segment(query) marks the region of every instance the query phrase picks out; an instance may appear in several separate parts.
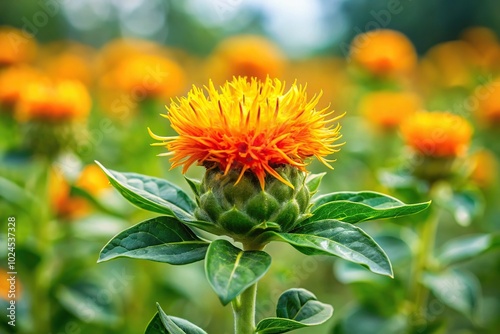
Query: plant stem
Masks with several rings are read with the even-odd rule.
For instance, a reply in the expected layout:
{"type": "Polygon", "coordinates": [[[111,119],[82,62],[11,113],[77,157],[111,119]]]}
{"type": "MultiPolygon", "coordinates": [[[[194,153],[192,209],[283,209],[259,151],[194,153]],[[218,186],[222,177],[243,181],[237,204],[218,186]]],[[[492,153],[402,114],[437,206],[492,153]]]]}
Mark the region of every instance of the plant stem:
{"type": "Polygon", "coordinates": [[[417,252],[412,272],[412,279],[410,283],[410,296],[412,304],[412,314],[415,319],[419,319],[423,316],[425,316],[425,306],[427,301],[429,290],[421,283],[425,271],[432,262],[433,251],[434,247],[438,222],[439,221],[437,212],[434,210],[430,215],[428,219],[423,223],[419,232],[419,242],[417,246],[417,252]]]}
{"type": "Polygon", "coordinates": [[[41,260],[35,271],[32,311],[34,314],[35,326],[37,333],[50,333],[50,305],[48,292],[50,279],[50,270],[48,261],[52,250],[50,245],[51,237],[50,224],[51,220],[50,205],[50,188],[49,190],[51,165],[49,161],[45,161],[42,165],[42,170],[40,186],[41,202],[38,216],[35,220],[35,233],[38,243],[38,250],[41,260]]]}
{"type": "Polygon", "coordinates": [[[256,302],[257,286],[257,282],[244,291],[243,293],[232,302],[232,305],[234,317],[234,322],[235,334],[251,334],[255,332],[255,310],[256,302]]]}

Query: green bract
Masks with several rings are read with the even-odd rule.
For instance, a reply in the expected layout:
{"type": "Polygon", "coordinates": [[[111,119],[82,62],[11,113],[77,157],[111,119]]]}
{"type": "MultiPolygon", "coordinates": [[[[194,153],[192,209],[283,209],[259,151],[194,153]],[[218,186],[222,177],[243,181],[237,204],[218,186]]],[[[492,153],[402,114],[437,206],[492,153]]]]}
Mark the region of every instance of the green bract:
{"type": "Polygon", "coordinates": [[[291,166],[282,166],[275,169],[281,176],[292,184],[294,189],[272,176],[266,176],[265,189],[262,189],[256,176],[252,173],[245,173],[237,183],[239,172],[234,170],[229,171],[226,175],[220,169],[216,168],[207,170],[202,182],[196,199],[199,206],[195,210],[195,215],[198,219],[211,222],[221,228],[224,234],[232,237],[236,240],[243,241],[249,238],[253,238],[265,231],[270,230],[285,232],[292,230],[297,224],[310,216],[309,212],[311,192],[306,184],[305,173],[291,166]]]}

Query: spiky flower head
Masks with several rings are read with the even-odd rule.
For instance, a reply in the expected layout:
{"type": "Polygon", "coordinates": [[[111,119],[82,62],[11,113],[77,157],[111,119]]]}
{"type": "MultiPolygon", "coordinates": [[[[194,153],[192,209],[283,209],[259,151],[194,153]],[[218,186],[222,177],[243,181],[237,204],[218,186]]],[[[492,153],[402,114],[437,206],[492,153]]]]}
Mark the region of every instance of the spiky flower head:
{"type": "Polygon", "coordinates": [[[294,84],[286,91],[283,83],[277,79],[267,78],[263,81],[238,77],[224,84],[219,90],[211,82],[203,88],[193,87],[187,96],[172,102],[168,108],[168,114],[163,116],[170,120],[172,128],[177,132],[178,136],[167,137],[157,136],[150,131],[151,136],[161,142],[152,145],[165,146],[170,151],[160,155],[171,156],[172,168],[183,165],[183,173],[194,163],[210,168],[217,167],[226,175],[235,169],[239,174],[237,184],[247,171],[256,175],[262,189],[264,189],[266,175],[270,175],[292,188],[294,186],[277,172],[276,168],[283,165],[290,165],[304,172],[309,158],[314,157],[329,166],[325,156],[338,151],[340,144],[336,143],[340,136],[340,125],[334,123],[342,116],[331,117],[332,112],[315,109],[321,94],[308,99],[305,87],[294,84]]]}

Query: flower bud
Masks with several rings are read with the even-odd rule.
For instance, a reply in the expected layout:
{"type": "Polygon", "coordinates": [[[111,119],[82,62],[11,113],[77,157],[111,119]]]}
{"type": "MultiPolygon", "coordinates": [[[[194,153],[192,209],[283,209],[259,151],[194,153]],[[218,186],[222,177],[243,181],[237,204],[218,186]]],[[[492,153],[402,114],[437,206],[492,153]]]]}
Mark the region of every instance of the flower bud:
{"type": "Polygon", "coordinates": [[[211,222],[217,225],[235,240],[242,241],[254,238],[261,233],[268,230],[287,232],[294,228],[298,223],[309,216],[310,191],[305,183],[306,173],[292,166],[282,165],[275,169],[284,179],[292,184],[293,188],[274,177],[270,175],[266,176],[264,190],[260,184],[259,179],[251,172],[244,173],[239,182],[240,171],[230,169],[226,175],[218,168],[207,169],[201,185],[199,196],[197,199],[199,206],[196,210],[195,215],[199,219],[211,222]]]}

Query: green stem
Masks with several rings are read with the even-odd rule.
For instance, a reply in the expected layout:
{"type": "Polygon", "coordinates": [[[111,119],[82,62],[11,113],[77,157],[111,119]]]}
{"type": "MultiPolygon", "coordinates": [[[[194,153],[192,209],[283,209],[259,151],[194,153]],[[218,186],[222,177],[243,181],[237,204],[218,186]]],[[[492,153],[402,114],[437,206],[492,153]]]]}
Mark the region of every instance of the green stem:
{"type": "Polygon", "coordinates": [[[437,228],[439,219],[436,210],[430,214],[428,219],[423,223],[418,233],[420,237],[417,247],[417,252],[412,271],[412,279],[410,283],[410,297],[412,304],[412,316],[419,320],[423,315],[425,318],[425,305],[426,305],[429,292],[425,286],[421,284],[425,270],[429,268],[433,261],[433,252],[435,241],[437,228]]]}
{"type": "Polygon", "coordinates": [[[246,289],[243,293],[232,302],[232,305],[234,317],[234,322],[235,334],[253,334],[255,331],[255,310],[256,302],[257,286],[257,282],[255,284],[246,289]]]}
{"type": "Polygon", "coordinates": [[[37,333],[50,333],[50,310],[49,293],[48,293],[50,281],[50,254],[52,250],[50,245],[51,241],[51,230],[49,225],[51,221],[50,196],[50,171],[51,165],[49,161],[42,163],[42,170],[41,179],[39,184],[40,188],[40,205],[39,214],[35,221],[35,235],[37,239],[38,250],[41,260],[35,271],[32,312],[34,313],[35,326],[37,333]]]}
{"type": "MultiPolygon", "coordinates": [[[[257,286],[257,282],[245,290],[242,294],[232,301],[232,305],[234,318],[234,326],[235,334],[251,334],[255,333],[255,320],[256,306],[257,286]]],[[[254,250],[263,250],[266,245],[255,241],[253,242],[243,242],[243,248],[245,251],[254,250]]]]}

